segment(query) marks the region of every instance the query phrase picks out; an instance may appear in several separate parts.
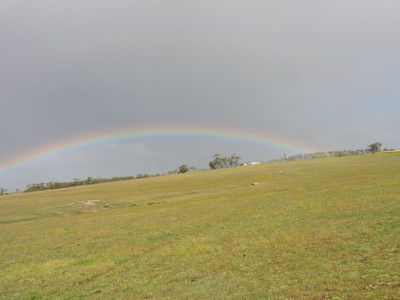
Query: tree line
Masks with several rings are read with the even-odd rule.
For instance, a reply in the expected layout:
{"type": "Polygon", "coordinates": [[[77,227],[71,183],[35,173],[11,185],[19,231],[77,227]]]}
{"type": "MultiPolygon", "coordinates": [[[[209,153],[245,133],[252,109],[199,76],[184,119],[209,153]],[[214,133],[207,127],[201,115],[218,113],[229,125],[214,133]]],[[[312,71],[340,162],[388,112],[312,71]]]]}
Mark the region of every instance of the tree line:
{"type": "MultiPolygon", "coordinates": [[[[303,154],[299,154],[286,157],[288,161],[290,161],[312,159],[331,157],[342,157],[347,156],[362,155],[372,153],[376,153],[384,151],[392,151],[396,149],[382,148],[382,143],[376,142],[368,145],[366,149],[348,150],[339,150],[324,152],[319,152],[303,154]]],[[[274,159],[269,161],[270,162],[282,161],[282,157],[278,159],[274,159]]]]}
{"type": "Polygon", "coordinates": [[[147,174],[139,174],[136,176],[127,176],[107,178],[98,178],[88,177],[83,180],[76,178],[71,181],[61,182],[57,182],[37,183],[28,185],[24,192],[29,192],[46,190],[57,189],[72,187],[79,186],[96,184],[108,182],[112,182],[124,180],[144,178],[159,176],[162,174],[149,175],[147,174]]]}
{"type": "MultiPolygon", "coordinates": [[[[88,177],[83,180],[76,178],[71,181],[59,182],[53,182],[39,183],[29,184],[23,192],[30,192],[48,190],[57,189],[80,186],[96,184],[108,182],[112,182],[124,180],[136,179],[160,176],[165,174],[157,174],[153,175],[143,174],[139,174],[136,176],[129,176],[106,178],[98,178],[88,177]]],[[[215,154],[212,159],[209,163],[209,167],[212,169],[226,168],[239,166],[239,164],[241,157],[235,154],[227,155],[215,154]]],[[[182,164],[175,170],[169,172],[166,174],[185,173],[196,169],[185,164],[182,164]]]]}

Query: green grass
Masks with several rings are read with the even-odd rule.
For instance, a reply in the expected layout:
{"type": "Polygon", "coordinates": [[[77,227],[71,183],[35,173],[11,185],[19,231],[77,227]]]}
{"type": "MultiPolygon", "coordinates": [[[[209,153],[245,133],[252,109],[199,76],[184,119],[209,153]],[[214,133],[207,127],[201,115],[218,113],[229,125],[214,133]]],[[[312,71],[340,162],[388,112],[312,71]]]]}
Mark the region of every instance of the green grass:
{"type": "Polygon", "coordinates": [[[12,195],[0,197],[0,299],[55,299],[106,298],[206,299],[400,299],[400,153],[381,154],[291,162],[289,175],[276,174],[282,166],[278,163],[175,175],[50,191],[12,195]],[[83,201],[101,200],[92,206],[84,206],[83,201]]]}

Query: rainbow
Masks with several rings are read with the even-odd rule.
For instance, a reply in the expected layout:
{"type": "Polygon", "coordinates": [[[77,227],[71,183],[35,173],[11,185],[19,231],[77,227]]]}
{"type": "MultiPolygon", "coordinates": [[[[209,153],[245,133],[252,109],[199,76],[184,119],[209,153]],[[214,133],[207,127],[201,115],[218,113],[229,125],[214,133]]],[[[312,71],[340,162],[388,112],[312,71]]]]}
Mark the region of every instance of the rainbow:
{"type": "Polygon", "coordinates": [[[57,141],[31,150],[0,162],[0,174],[22,167],[32,162],[43,159],[56,154],[61,154],[67,151],[74,151],[91,146],[99,146],[122,141],[133,140],[139,140],[145,138],[191,137],[217,138],[223,140],[231,140],[257,144],[268,147],[272,146],[300,153],[311,153],[325,151],[320,148],[314,147],[276,135],[263,132],[259,132],[219,127],[193,126],[194,125],[184,126],[160,125],[158,126],[130,127],[114,130],[93,132],[78,136],[74,136],[69,138],[57,141]]]}

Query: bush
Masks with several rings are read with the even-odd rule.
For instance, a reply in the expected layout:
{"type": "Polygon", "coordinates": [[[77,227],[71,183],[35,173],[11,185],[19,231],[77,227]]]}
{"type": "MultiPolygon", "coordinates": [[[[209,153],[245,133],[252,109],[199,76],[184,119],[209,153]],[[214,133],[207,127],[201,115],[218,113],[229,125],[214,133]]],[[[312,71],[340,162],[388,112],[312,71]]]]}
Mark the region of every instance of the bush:
{"type": "Polygon", "coordinates": [[[178,169],[178,173],[185,173],[189,171],[189,167],[186,165],[185,164],[181,165],[178,169]]]}

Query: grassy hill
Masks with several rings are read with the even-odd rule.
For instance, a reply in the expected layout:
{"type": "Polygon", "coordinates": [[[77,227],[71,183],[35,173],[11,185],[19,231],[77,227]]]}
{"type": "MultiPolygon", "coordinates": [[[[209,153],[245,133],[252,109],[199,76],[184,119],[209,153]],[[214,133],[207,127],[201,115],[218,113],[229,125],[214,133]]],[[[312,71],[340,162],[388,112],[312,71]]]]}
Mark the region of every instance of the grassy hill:
{"type": "Polygon", "coordinates": [[[0,298],[9,299],[99,298],[212,299],[257,299],[274,298],[391,299],[400,299],[400,153],[384,153],[372,155],[291,162],[289,175],[277,174],[283,165],[276,163],[222,170],[198,172],[51,191],[12,195],[0,197],[0,298]]]}

